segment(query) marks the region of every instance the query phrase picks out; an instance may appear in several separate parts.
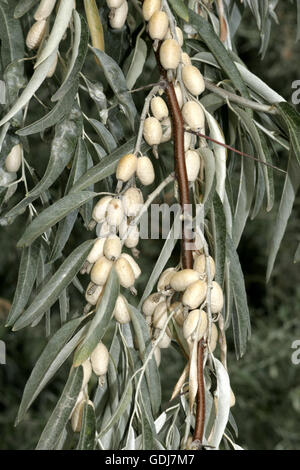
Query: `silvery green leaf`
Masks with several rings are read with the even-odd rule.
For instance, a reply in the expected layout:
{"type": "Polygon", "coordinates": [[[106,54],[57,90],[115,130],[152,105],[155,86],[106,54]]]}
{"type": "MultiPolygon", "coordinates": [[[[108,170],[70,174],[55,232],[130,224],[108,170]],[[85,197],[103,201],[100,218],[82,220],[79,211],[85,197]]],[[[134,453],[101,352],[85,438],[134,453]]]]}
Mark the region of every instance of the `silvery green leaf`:
{"type": "Polygon", "coordinates": [[[265,185],[263,171],[260,164],[256,168],[256,182],[255,195],[254,206],[251,215],[251,220],[253,220],[258,214],[261,208],[264,199],[265,189],[265,185]]]}
{"type": "Polygon", "coordinates": [[[83,413],[82,422],[79,440],[77,447],[77,450],[94,450],[96,433],[96,422],[95,411],[93,405],[87,402],[86,402],[84,406],[83,413]]]}
{"type": "Polygon", "coordinates": [[[17,246],[21,247],[30,245],[34,240],[45,232],[51,227],[68,215],[70,213],[97,195],[95,192],[81,191],[82,192],[68,194],[48,207],[36,217],[26,229],[19,241],[17,246]]]}
{"type": "Polygon", "coordinates": [[[36,241],[28,247],[23,248],[22,253],[18,276],[17,286],[15,292],[13,302],[7,319],[6,326],[10,326],[14,324],[16,320],[20,317],[29,299],[36,278],[38,261],[40,248],[40,240],[36,241]]]}
{"type": "Polygon", "coordinates": [[[190,21],[189,20],[189,14],[188,9],[186,5],[183,0],[170,0],[170,3],[172,7],[176,14],[186,22],[190,21]]]}
{"type": "Polygon", "coordinates": [[[21,25],[19,21],[13,17],[13,6],[10,1],[9,4],[4,4],[2,1],[0,4],[0,22],[1,26],[0,28],[1,50],[2,65],[4,69],[12,62],[16,60],[24,57],[24,40],[21,25]]]}
{"type": "Polygon", "coordinates": [[[288,128],[291,144],[293,148],[294,152],[299,164],[300,164],[300,115],[294,107],[288,103],[282,102],[277,105],[277,108],[279,111],[288,128]]]}
{"type": "Polygon", "coordinates": [[[126,410],[131,401],[133,389],[132,391],[132,382],[133,381],[129,380],[120,399],[119,403],[115,411],[111,416],[110,418],[101,429],[98,436],[101,440],[101,437],[105,435],[120,418],[126,410]]]}
{"type": "Polygon", "coordinates": [[[84,63],[87,51],[89,35],[87,23],[86,23],[85,19],[74,10],[73,12],[74,24],[74,43],[72,49],[72,54],[67,74],[63,82],[60,87],[51,98],[51,101],[57,101],[61,99],[69,90],[73,85],[74,81],[78,76],[81,70],[84,63]]]}
{"type": "Polygon", "coordinates": [[[25,15],[34,5],[40,1],[41,0],[19,0],[19,1],[15,8],[14,13],[14,18],[18,19],[25,15]]]}
{"type": "Polygon", "coordinates": [[[84,319],[83,315],[82,317],[71,320],[60,328],[49,341],[37,361],[25,386],[16,421],[16,425],[24,418],[26,412],[35,399],[61,366],[66,360],[79,342],[82,335],[82,329],[75,336],[74,334],[77,329],[84,319]]]}
{"type": "Polygon", "coordinates": [[[218,450],[221,441],[228,421],[230,408],[230,383],[228,373],[227,371],[219,360],[215,358],[214,361],[214,365],[216,373],[217,388],[215,393],[215,397],[217,401],[216,407],[217,411],[212,434],[211,435],[208,442],[215,450],[218,450]]]}
{"type": "Polygon", "coordinates": [[[211,210],[211,216],[212,232],[214,239],[214,256],[216,267],[216,273],[215,277],[217,282],[222,286],[223,285],[224,275],[226,238],[226,220],[224,212],[222,203],[217,193],[216,192],[211,210]]]}
{"type": "Polygon", "coordinates": [[[135,129],[135,123],[137,112],[131,94],[129,94],[127,88],[125,78],[122,71],[116,62],[109,56],[104,52],[94,48],[92,48],[93,52],[99,60],[106,78],[116,97],[118,101],[123,108],[133,130],[135,129]]]}
{"type": "Polygon", "coordinates": [[[13,330],[15,331],[29,325],[44,312],[55,303],[61,293],[72,281],[77,273],[81,268],[95,240],[88,240],[75,249],[66,259],[48,282],[41,290],[34,299],[34,300],[15,324],[13,330]]]}
{"type": "Polygon", "coordinates": [[[126,83],[128,90],[131,90],[141,74],[143,70],[147,55],[147,46],[144,40],[139,36],[137,39],[131,63],[128,71],[126,77],[126,83]]]}
{"type": "Polygon", "coordinates": [[[300,243],[299,243],[294,256],[294,263],[296,263],[300,262],[300,243]]]}
{"type": "Polygon", "coordinates": [[[60,3],[56,15],[54,23],[49,36],[36,62],[35,67],[36,68],[51,56],[57,50],[62,39],[68,27],[72,14],[74,5],[73,1],[65,1],[60,3]]]}
{"type": "Polygon", "coordinates": [[[89,329],[83,341],[80,346],[75,352],[73,364],[76,367],[83,363],[90,355],[104,335],[110,323],[115,305],[116,300],[119,294],[119,282],[117,274],[113,267],[105,286],[104,291],[89,329]]]}
{"type": "Polygon", "coordinates": [[[101,141],[101,143],[107,152],[109,154],[113,152],[117,147],[117,143],[112,135],[104,125],[100,122],[94,119],[90,118],[88,122],[90,123],[97,133],[98,136],[101,141]]]}
{"type": "Polygon", "coordinates": [[[54,449],[55,445],[68,421],[81,389],[83,381],[83,367],[79,367],[72,369],[62,394],[47,423],[44,429],[37,445],[36,450],[50,450],[54,449]]]}
{"type": "Polygon", "coordinates": [[[295,199],[300,183],[300,167],[293,152],[291,152],[289,159],[288,167],[280,203],[275,223],[272,232],[272,236],[269,253],[268,260],[266,279],[269,280],[271,275],[277,254],[283,237],[285,232],[288,220],[291,214],[295,199]]]}

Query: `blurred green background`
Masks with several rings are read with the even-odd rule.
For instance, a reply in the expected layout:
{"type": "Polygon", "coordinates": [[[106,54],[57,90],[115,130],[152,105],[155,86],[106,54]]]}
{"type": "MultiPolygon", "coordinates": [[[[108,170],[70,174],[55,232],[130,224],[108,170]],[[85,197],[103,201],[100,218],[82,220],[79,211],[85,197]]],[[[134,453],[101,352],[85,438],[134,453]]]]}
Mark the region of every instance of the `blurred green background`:
{"type": "MultiPolygon", "coordinates": [[[[279,254],[271,281],[266,286],[265,281],[268,242],[271,236],[277,207],[269,214],[262,212],[255,220],[248,223],[239,248],[239,253],[246,281],[252,324],[252,336],[246,355],[238,362],[235,357],[233,341],[228,331],[230,377],[237,401],[232,411],[239,428],[238,443],[248,449],[282,449],[291,450],[300,448],[300,366],[292,365],[291,358],[293,341],[300,338],[300,273],[299,266],[293,263],[294,254],[300,238],[300,207],[298,198],[279,254]]],[[[3,326],[7,312],[8,302],[12,301],[17,276],[20,253],[15,248],[24,222],[20,216],[13,225],[0,228],[0,338],[5,341],[7,349],[7,365],[0,365],[0,449],[33,449],[63,386],[68,369],[65,365],[35,402],[28,413],[25,421],[15,428],[14,422],[24,386],[33,366],[46,342],[44,325],[14,333],[5,330],[3,326]]],[[[269,48],[264,61],[259,56],[260,39],[252,15],[246,13],[238,33],[238,49],[240,56],[251,70],[291,102],[292,82],[300,78],[299,63],[300,44],[295,42],[296,30],[296,17],[295,8],[290,2],[280,2],[277,11],[280,24],[273,26],[269,48]]],[[[171,349],[164,352],[161,367],[164,399],[169,400],[171,389],[181,369],[181,363],[175,351],[171,349]]],[[[152,242],[145,254],[148,259],[156,260],[160,247],[158,242],[152,242]]],[[[79,299],[75,290],[71,294],[72,305],[76,308],[79,299]]],[[[277,177],[278,194],[281,189],[283,181],[281,176],[277,177]]],[[[81,229],[79,225],[73,236],[74,245],[81,229]]]]}

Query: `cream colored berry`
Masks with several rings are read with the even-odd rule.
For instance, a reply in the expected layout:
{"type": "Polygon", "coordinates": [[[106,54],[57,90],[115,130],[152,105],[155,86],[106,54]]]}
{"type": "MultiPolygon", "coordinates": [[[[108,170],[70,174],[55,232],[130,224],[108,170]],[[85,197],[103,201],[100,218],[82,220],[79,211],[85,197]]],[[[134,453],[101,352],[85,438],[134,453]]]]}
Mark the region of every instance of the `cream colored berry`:
{"type": "Polygon", "coordinates": [[[95,241],[92,248],[87,257],[87,261],[92,264],[94,264],[103,254],[103,247],[106,239],[101,237],[100,237],[95,240],[95,241]]]}
{"type": "Polygon", "coordinates": [[[128,5],[127,1],[124,1],[119,8],[112,8],[109,14],[109,18],[110,26],[114,29],[121,29],[124,25],[125,24],[128,12],[128,5]]]}
{"type": "Polygon", "coordinates": [[[145,119],[143,131],[143,136],[145,140],[150,146],[157,145],[161,142],[162,134],[162,130],[160,122],[154,117],[149,117],[145,119]]]}
{"type": "Polygon", "coordinates": [[[133,270],[131,267],[129,263],[124,257],[119,257],[121,258],[118,258],[114,265],[114,267],[118,276],[119,280],[121,286],[125,288],[131,288],[134,284],[135,278],[133,270]]]}
{"type": "Polygon", "coordinates": [[[207,329],[208,324],[207,313],[202,310],[197,309],[191,311],[188,315],[184,322],[183,327],[183,334],[186,339],[194,339],[193,337],[197,332],[198,326],[198,322],[200,322],[200,325],[197,340],[199,341],[204,335],[207,329]]]}
{"type": "Polygon", "coordinates": [[[163,329],[167,321],[168,315],[167,305],[166,301],[163,302],[158,304],[154,311],[153,316],[153,324],[155,328],[159,329],[163,329]]]}
{"type": "Polygon", "coordinates": [[[190,93],[196,96],[200,95],[205,89],[205,85],[203,77],[200,71],[195,66],[191,65],[185,65],[182,70],[182,79],[185,86],[190,93]]]}
{"type": "Polygon", "coordinates": [[[130,249],[134,248],[138,245],[139,241],[139,230],[137,225],[129,225],[128,227],[128,231],[127,236],[125,242],[125,246],[130,249]]]}
{"type": "Polygon", "coordinates": [[[191,65],[191,60],[189,56],[186,52],[182,52],[181,57],[181,62],[182,62],[184,66],[189,65],[191,65]]]}
{"type": "Polygon", "coordinates": [[[159,52],[160,60],[162,67],[166,70],[172,69],[176,69],[178,67],[180,59],[181,53],[181,49],[179,44],[176,40],[172,39],[166,39],[162,44],[159,52]]]}
{"type": "Polygon", "coordinates": [[[155,178],[155,174],[153,165],[149,157],[145,156],[141,156],[143,157],[138,158],[137,165],[137,173],[136,171],[137,176],[141,183],[142,184],[146,186],[151,184],[154,182],[155,178]]]}
{"type": "Polygon", "coordinates": [[[91,305],[96,305],[103,292],[103,286],[97,285],[95,285],[92,281],[88,286],[86,290],[85,297],[86,301],[91,305]]]}
{"type": "Polygon", "coordinates": [[[172,36],[172,34],[170,28],[167,31],[166,36],[165,34],[165,39],[176,39],[180,46],[182,46],[184,41],[183,40],[183,35],[182,30],[178,27],[176,25],[175,31],[176,29],[176,38],[172,36]]]}
{"type": "Polygon", "coordinates": [[[175,273],[175,268],[168,268],[168,269],[164,271],[161,275],[157,284],[157,290],[159,291],[163,291],[169,288],[170,288],[170,281],[172,277],[175,273]]]}
{"type": "Polygon", "coordinates": [[[8,172],[12,173],[16,173],[19,169],[21,165],[22,161],[22,148],[21,144],[17,144],[12,147],[12,148],[5,160],[5,168],[8,172]]]}
{"type": "Polygon", "coordinates": [[[127,260],[131,267],[133,271],[135,279],[139,278],[139,277],[141,274],[141,270],[138,264],[131,255],[130,255],[126,253],[122,253],[121,257],[127,260]]]}
{"type": "Polygon", "coordinates": [[[187,150],[185,153],[185,158],[186,166],[188,181],[191,182],[195,182],[198,176],[200,169],[201,164],[201,160],[199,155],[197,151],[193,150],[187,150]]]}
{"type": "Polygon", "coordinates": [[[107,239],[106,239],[104,244],[103,251],[104,254],[107,259],[114,261],[121,255],[122,248],[122,244],[120,238],[116,235],[111,234],[107,239]]]}
{"type": "Polygon", "coordinates": [[[103,286],[106,282],[110,273],[113,263],[105,257],[103,256],[98,259],[98,260],[94,265],[91,271],[91,281],[95,284],[101,286],[103,286]]]}
{"type": "MultiPolygon", "coordinates": [[[[194,262],[193,269],[203,275],[206,274],[206,258],[204,254],[199,254],[201,255],[196,255],[194,262]]],[[[216,270],[215,266],[215,262],[211,256],[209,256],[210,275],[212,280],[214,278],[216,270]]]]}
{"type": "Polygon", "coordinates": [[[142,9],[143,16],[146,21],[149,21],[152,16],[155,12],[159,11],[161,7],[161,0],[144,0],[143,4],[142,9]]]}
{"type": "Polygon", "coordinates": [[[107,210],[106,220],[109,225],[113,227],[117,227],[120,225],[124,218],[124,212],[123,203],[121,199],[114,198],[111,201],[108,205],[107,210]]]}
{"type": "Polygon", "coordinates": [[[122,157],[119,162],[117,168],[116,172],[116,176],[117,180],[119,180],[123,182],[127,182],[135,173],[137,168],[137,158],[135,154],[127,154],[122,157]]]}
{"type": "Polygon", "coordinates": [[[109,359],[109,353],[105,345],[101,342],[98,343],[98,344],[91,354],[90,358],[93,371],[97,376],[101,376],[106,374],[108,369],[109,359]]]}
{"type": "Polygon", "coordinates": [[[115,320],[122,324],[125,324],[131,321],[131,319],[127,301],[124,296],[120,294],[117,299],[113,313],[115,320]]]}
{"type": "Polygon", "coordinates": [[[155,309],[159,303],[163,302],[165,298],[162,294],[158,293],[154,293],[147,297],[143,304],[142,309],[142,311],[145,316],[152,316],[154,312],[155,309]]]}
{"type": "Polygon", "coordinates": [[[119,8],[124,2],[124,0],[106,0],[107,5],[110,9],[115,8],[119,8]]]}
{"type": "Polygon", "coordinates": [[[224,303],[224,299],[223,292],[220,286],[217,282],[213,281],[212,283],[211,296],[211,313],[218,313],[222,310],[224,303]]]}
{"type": "Polygon", "coordinates": [[[214,324],[216,323],[212,323],[211,331],[211,335],[209,343],[209,347],[211,352],[213,353],[215,350],[217,345],[218,339],[218,330],[216,325],[214,324]]]}
{"type": "Polygon", "coordinates": [[[202,280],[198,280],[188,286],[183,295],[182,300],[183,304],[191,309],[195,309],[197,308],[202,304],[206,297],[207,291],[207,284],[206,282],[202,280]]]}
{"type": "Polygon", "coordinates": [[[55,6],[56,0],[41,0],[41,1],[34,15],[34,19],[37,21],[46,19],[52,12],[55,6]]]}
{"type": "Polygon", "coordinates": [[[178,292],[183,291],[191,284],[199,280],[199,273],[191,269],[182,269],[184,270],[179,271],[174,274],[173,275],[170,280],[170,284],[173,289],[178,292]]]}
{"type": "Polygon", "coordinates": [[[154,117],[159,120],[163,120],[169,116],[169,111],[166,102],[159,96],[155,96],[151,101],[150,105],[151,111],[154,117]]]}
{"type": "Polygon", "coordinates": [[[114,199],[110,196],[104,196],[98,201],[94,207],[92,215],[93,219],[97,222],[100,223],[104,221],[106,217],[107,210],[109,203],[114,199]]]}
{"type": "Polygon", "coordinates": [[[36,49],[38,48],[44,36],[46,29],[46,20],[39,20],[41,21],[36,21],[31,27],[27,35],[26,40],[26,45],[29,50],[36,49]]]}
{"type": "Polygon", "coordinates": [[[124,207],[125,214],[129,217],[136,217],[140,211],[143,205],[143,198],[142,194],[140,190],[134,187],[130,187],[132,188],[127,189],[124,194],[122,199],[124,207]]]}
{"type": "Polygon", "coordinates": [[[169,23],[168,17],[166,13],[162,11],[156,11],[151,17],[149,21],[148,31],[150,36],[153,40],[163,40],[167,32],[169,23]]]}
{"type": "Polygon", "coordinates": [[[183,106],[182,111],[182,115],[185,122],[192,130],[198,130],[204,128],[205,122],[204,112],[203,111],[201,107],[197,102],[193,101],[187,101],[183,106]]]}
{"type": "Polygon", "coordinates": [[[171,340],[170,336],[166,333],[164,333],[163,336],[158,343],[159,348],[164,349],[169,347],[171,342],[171,340]]]}

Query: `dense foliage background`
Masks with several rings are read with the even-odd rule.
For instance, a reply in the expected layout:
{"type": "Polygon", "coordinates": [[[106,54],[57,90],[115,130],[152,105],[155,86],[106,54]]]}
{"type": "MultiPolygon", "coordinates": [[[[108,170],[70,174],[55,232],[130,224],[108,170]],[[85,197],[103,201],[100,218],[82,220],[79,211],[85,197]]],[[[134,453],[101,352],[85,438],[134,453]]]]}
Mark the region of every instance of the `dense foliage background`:
{"type": "MultiPolygon", "coordinates": [[[[300,337],[299,309],[300,303],[300,277],[299,266],[293,263],[293,257],[299,240],[299,202],[298,198],[269,285],[265,284],[266,261],[267,257],[266,249],[276,214],[276,209],[267,215],[264,211],[253,221],[248,223],[239,248],[239,253],[246,281],[252,324],[252,336],[246,355],[237,362],[232,351],[229,366],[232,386],[238,401],[232,413],[239,425],[239,444],[249,449],[299,449],[300,388],[299,381],[300,368],[291,363],[291,343],[300,337]]],[[[0,367],[0,449],[28,449],[34,447],[60,391],[63,387],[68,368],[64,365],[56,377],[36,401],[28,413],[26,420],[13,429],[14,422],[24,386],[36,359],[46,343],[44,327],[41,323],[38,327],[12,333],[0,326],[0,336],[7,344],[7,365],[0,367]]],[[[292,82],[298,79],[299,43],[295,43],[296,29],[295,6],[288,2],[281,2],[277,9],[280,24],[273,27],[268,51],[262,61],[258,54],[260,40],[253,17],[247,10],[238,32],[239,55],[251,70],[291,103],[292,82]]],[[[15,288],[20,254],[15,247],[25,221],[20,216],[13,225],[0,228],[0,325],[3,325],[15,288]]],[[[181,364],[174,349],[169,349],[163,352],[162,370],[164,370],[162,387],[165,398],[170,396],[171,386],[181,369],[181,364]]],[[[155,259],[160,249],[159,242],[152,242],[146,257],[155,259]]],[[[82,239],[81,228],[79,224],[71,237],[75,248],[82,239]]],[[[37,137],[36,146],[36,158],[44,159],[42,145],[37,137]]],[[[77,294],[74,288],[72,303],[76,307],[77,294]]],[[[233,344],[229,340],[229,349],[233,351],[233,344]]],[[[281,185],[283,181],[277,177],[277,184],[281,185]]]]}

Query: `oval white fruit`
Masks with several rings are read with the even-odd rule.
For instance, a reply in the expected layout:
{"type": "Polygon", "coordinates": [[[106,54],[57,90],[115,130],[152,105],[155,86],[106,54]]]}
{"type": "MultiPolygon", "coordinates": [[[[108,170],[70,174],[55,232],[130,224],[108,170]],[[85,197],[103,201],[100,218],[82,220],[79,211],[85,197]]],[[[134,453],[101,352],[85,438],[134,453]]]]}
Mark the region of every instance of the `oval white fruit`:
{"type": "Polygon", "coordinates": [[[100,223],[104,221],[106,217],[107,210],[109,203],[114,199],[110,196],[104,196],[97,202],[93,209],[92,217],[96,222],[100,223]]]}
{"type": "Polygon", "coordinates": [[[163,11],[156,11],[151,17],[149,21],[148,31],[150,36],[153,40],[162,40],[165,36],[167,32],[168,28],[169,22],[167,14],[163,11]]]}
{"type": "Polygon", "coordinates": [[[116,235],[111,234],[108,238],[106,238],[103,249],[104,256],[108,259],[112,261],[114,261],[121,255],[122,247],[121,241],[119,237],[116,235]]]}
{"type": "Polygon", "coordinates": [[[198,341],[202,338],[206,331],[208,325],[208,321],[206,312],[202,310],[196,309],[197,310],[192,310],[188,315],[184,322],[183,327],[183,334],[186,339],[190,339],[192,335],[194,335],[197,331],[198,325],[199,320],[200,324],[197,341],[198,339],[198,341]]]}
{"type": "Polygon", "coordinates": [[[170,281],[172,277],[175,273],[175,268],[169,268],[163,272],[160,277],[157,284],[157,290],[159,291],[163,291],[168,288],[170,287],[170,281]]]}
{"type": "Polygon", "coordinates": [[[113,263],[109,260],[103,256],[98,259],[98,260],[94,265],[91,271],[91,275],[90,276],[93,283],[100,286],[103,286],[106,282],[110,273],[113,263]]]}
{"type": "Polygon", "coordinates": [[[193,101],[188,101],[183,105],[182,110],[182,115],[185,122],[192,130],[198,130],[203,128],[205,124],[205,120],[204,113],[201,107],[197,102],[193,101]]]}
{"type": "Polygon", "coordinates": [[[142,184],[146,186],[151,184],[154,182],[155,178],[155,174],[153,165],[149,157],[145,156],[141,156],[143,157],[138,158],[137,165],[137,169],[136,173],[138,178],[142,184]]]}
{"type": "Polygon", "coordinates": [[[124,0],[106,0],[107,5],[110,9],[115,8],[119,8],[124,2],[124,0]]]}
{"type": "Polygon", "coordinates": [[[133,270],[131,267],[129,263],[124,257],[119,257],[121,258],[118,258],[114,265],[114,267],[118,276],[119,280],[121,286],[125,288],[129,288],[133,286],[135,281],[135,278],[133,270]]]}
{"type": "Polygon", "coordinates": [[[126,0],[121,4],[122,5],[118,8],[114,8],[110,10],[109,17],[110,26],[114,29],[121,29],[124,25],[125,24],[128,12],[128,4],[126,0]]]}
{"type": "Polygon", "coordinates": [[[46,29],[46,20],[39,20],[41,21],[36,21],[31,27],[27,35],[26,40],[26,45],[29,50],[36,49],[40,44],[44,36],[46,29]]]}
{"type": "Polygon", "coordinates": [[[120,160],[118,164],[116,172],[116,176],[117,180],[119,180],[123,182],[127,182],[134,174],[136,172],[137,166],[137,160],[138,160],[135,154],[125,154],[120,160]]]}
{"type": "Polygon", "coordinates": [[[160,121],[168,117],[169,115],[169,111],[166,102],[159,96],[155,96],[151,101],[150,105],[151,111],[154,117],[160,121]]]}
{"type": "Polygon", "coordinates": [[[163,337],[161,339],[158,343],[158,347],[162,349],[168,348],[170,346],[171,340],[171,339],[167,333],[164,333],[163,337]]]}
{"type": "Polygon", "coordinates": [[[211,352],[213,353],[215,350],[217,345],[218,339],[218,330],[216,325],[214,324],[216,323],[212,323],[211,331],[211,335],[209,343],[209,347],[211,352]]]}
{"type": "Polygon", "coordinates": [[[191,60],[189,56],[186,52],[182,52],[181,57],[181,61],[185,66],[187,65],[191,65],[191,60]]]}
{"type": "Polygon", "coordinates": [[[87,261],[92,264],[94,264],[103,254],[103,250],[104,244],[106,239],[101,237],[100,237],[95,240],[95,241],[92,248],[87,257],[87,261]]]}
{"type": "Polygon", "coordinates": [[[141,270],[138,264],[131,255],[130,255],[126,253],[122,253],[121,257],[127,260],[131,267],[133,271],[135,279],[137,279],[141,274],[141,270]]]}
{"type": "Polygon", "coordinates": [[[213,281],[212,283],[211,296],[211,313],[218,313],[222,310],[224,303],[224,299],[223,292],[220,286],[217,282],[213,281]]]}
{"type": "Polygon", "coordinates": [[[185,158],[186,166],[188,181],[191,182],[195,182],[198,176],[200,169],[201,164],[201,160],[199,155],[197,151],[193,150],[187,150],[185,153],[185,158]]]}
{"type": "Polygon", "coordinates": [[[109,225],[113,227],[117,227],[120,225],[124,218],[124,212],[123,203],[121,199],[113,198],[108,205],[107,210],[106,220],[109,225]]]}
{"type": "Polygon", "coordinates": [[[155,12],[160,10],[161,6],[161,0],[144,0],[143,4],[142,9],[143,16],[146,21],[149,21],[152,16],[155,12]]]}
{"type": "Polygon", "coordinates": [[[152,316],[154,312],[155,309],[159,303],[163,302],[165,298],[162,294],[158,293],[154,293],[147,297],[143,304],[142,309],[142,311],[145,316],[152,316]]]}
{"type": "Polygon", "coordinates": [[[191,309],[197,309],[201,304],[205,300],[207,292],[207,284],[206,282],[202,280],[198,280],[188,286],[183,295],[182,300],[183,304],[191,309]]]}
{"type": "Polygon", "coordinates": [[[127,301],[124,296],[120,294],[117,299],[113,313],[115,320],[122,324],[125,324],[131,321],[131,319],[130,315],[127,301]]]}
{"type": "Polygon", "coordinates": [[[173,289],[178,292],[183,291],[191,284],[196,281],[199,280],[199,273],[191,269],[184,269],[180,271],[179,271],[174,274],[170,280],[170,284],[173,289]]]}
{"type": "Polygon", "coordinates": [[[160,122],[154,117],[149,117],[145,119],[143,131],[143,136],[145,140],[150,146],[157,145],[161,142],[162,134],[162,130],[160,122]]]}
{"type": "Polygon", "coordinates": [[[100,342],[92,352],[90,357],[92,368],[94,372],[97,376],[101,376],[106,374],[107,372],[109,360],[109,353],[105,345],[101,342],[100,342]]]}
{"type": "Polygon", "coordinates": [[[127,236],[125,241],[125,245],[126,247],[131,249],[136,247],[138,245],[139,241],[139,230],[137,225],[129,225],[128,227],[127,236]]]}
{"type": "Polygon", "coordinates": [[[37,21],[45,19],[51,14],[55,6],[56,0],[41,0],[41,1],[36,11],[35,10],[34,19],[37,21]]]}
{"type": "Polygon", "coordinates": [[[21,144],[17,144],[12,147],[12,148],[5,160],[5,167],[8,172],[12,173],[16,173],[19,169],[21,165],[22,161],[22,148],[21,144]]]}
{"type": "MultiPolygon", "coordinates": [[[[201,255],[196,255],[194,262],[193,269],[200,273],[202,275],[206,274],[206,258],[204,254],[199,254],[201,255]]],[[[215,275],[216,270],[215,266],[215,262],[211,256],[209,256],[209,262],[211,279],[213,279],[215,275]]]]}
{"type": "Polygon", "coordinates": [[[179,64],[181,52],[181,49],[179,44],[176,40],[172,39],[166,39],[162,44],[159,52],[160,60],[162,67],[166,70],[173,69],[173,70],[177,68],[179,64]]]}
{"type": "Polygon", "coordinates": [[[136,217],[140,211],[144,202],[142,194],[140,190],[134,187],[130,187],[132,188],[127,189],[124,194],[122,200],[124,208],[125,214],[129,217],[136,217]]]}
{"type": "Polygon", "coordinates": [[[155,309],[153,315],[153,324],[155,328],[159,329],[163,329],[167,321],[168,315],[167,305],[165,301],[160,303],[159,303],[155,309]]]}
{"type": "Polygon", "coordinates": [[[205,89],[205,85],[203,77],[200,71],[195,66],[191,65],[185,65],[182,70],[182,79],[185,86],[190,93],[196,96],[200,95],[205,89]]]}
{"type": "Polygon", "coordinates": [[[86,290],[85,297],[86,301],[91,305],[96,305],[103,291],[103,286],[97,285],[91,282],[88,286],[86,290]]]}

